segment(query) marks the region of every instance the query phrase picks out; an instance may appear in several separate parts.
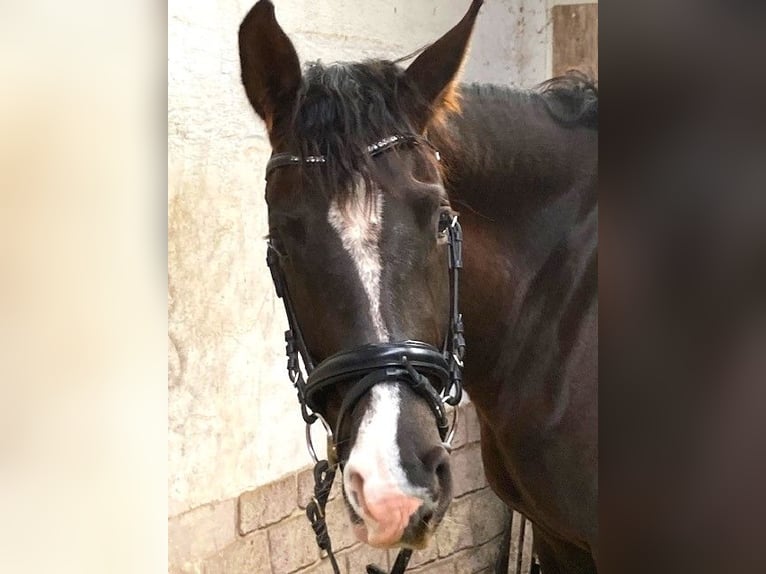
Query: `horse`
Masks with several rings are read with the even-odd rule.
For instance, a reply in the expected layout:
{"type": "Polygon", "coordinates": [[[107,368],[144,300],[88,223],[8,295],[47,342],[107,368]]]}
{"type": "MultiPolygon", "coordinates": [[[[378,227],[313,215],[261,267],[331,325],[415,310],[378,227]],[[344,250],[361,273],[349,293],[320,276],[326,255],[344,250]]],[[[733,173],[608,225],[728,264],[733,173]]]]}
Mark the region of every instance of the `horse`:
{"type": "Polygon", "coordinates": [[[444,515],[452,498],[449,459],[450,426],[445,404],[457,405],[463,386],[476,408],[480,425],[483,464],[490,487],[508,505],[533,522],[534,547],[544,574],[596,572],[598,557],[597,500],[597,137],[598,96],[595,84],[575,73],[549,80],[534,90],[461,84],[459,76],[482,0],[473,0],[464,17],[437,41],[417,53],[405,69],[403,60],[301,65],[292,43],[278,23],[270,0],[259,0],[238,29],[241,76],[247,98],[267,130],[273,153],[267,167],[265,194],[268,211],[268,258],[277,290],[287,311],[289,368],[307,423],[322,420],[331,438],[330,459],[317,472],[319,507],[309,513],[320,540],[322,499],[336,467],[341,469],[344,500],[357,538],[375,547],[424,548],[444,515]],[[307,382],[302,375],[300,360],[310,375],[307,382]]]}

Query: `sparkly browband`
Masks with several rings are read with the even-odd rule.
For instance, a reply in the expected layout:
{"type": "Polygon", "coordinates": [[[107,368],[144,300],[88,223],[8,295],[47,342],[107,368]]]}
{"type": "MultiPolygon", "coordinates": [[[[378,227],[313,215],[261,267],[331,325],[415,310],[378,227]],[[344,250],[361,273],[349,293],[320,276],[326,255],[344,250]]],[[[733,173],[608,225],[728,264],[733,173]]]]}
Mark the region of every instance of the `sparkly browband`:
{"type": "MultiPolygon", "coordinates": [[[[322,164],[327,162],[325,155],[310,155],[302,157],[291,153],[278,153],[272,155],[266,166],[265,177],[268,181],[271,172],[278,168],[291,165],[295,165],[303,163],[308,164],[322,164]]],[[[373,157],[379,154],[403,143],[418,143],[423,142],[429,145],[428,141],[413,135],[394,135],[383,139],[367,146],[366,150],[369,155],[373,157]]],[[[441,159],[438,151],[434,149],[437,160],[441,159]]]]}

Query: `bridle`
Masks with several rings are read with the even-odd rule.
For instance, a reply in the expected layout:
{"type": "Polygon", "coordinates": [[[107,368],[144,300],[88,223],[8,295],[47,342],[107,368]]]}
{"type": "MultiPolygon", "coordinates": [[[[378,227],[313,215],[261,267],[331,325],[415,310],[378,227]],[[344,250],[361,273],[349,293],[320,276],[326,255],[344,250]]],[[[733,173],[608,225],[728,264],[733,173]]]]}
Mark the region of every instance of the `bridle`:
{"type": "MultiPolygon", "coordinates": [[[[320,548],[326,551],[336,574],[340,573],[331,545],[325,519],[325,508],[338,463],[334,440],[345,419],[362,397],[376,385],[387,382],[405,383],[426,401],[434,415],[443,445],[449,450],[457,425],[457,407],[462,397],[462,371],[465,348],[462,316],[458,311],[459,271],[462,267],[462,228],[454,215],[447,223],[450,285],[450,314],[448,331],[441,350],[425,342],[411,341],[367,344],[337,353],[316,364],[307,349],[287,287],[280,261],[281,252],[272,240],[268,242],[267,259],[277,296],[283,300],[289,327],[285,333],[288,375],[296,390],[306,428],[307,447],[314,462],[315,495],[306,510],[320,548]],[[352,383],[341,404],[334,433],[322,412],[321,399],[332,387],[346,383],[352,383]],[[311,438],[311,427],[319,419],[327,434],[327,460],[318,460],[311,438]],[[454,406],[452,424],[447,420],[446,405],[454,406]],[[308,378],[304,378],[300,362],[304,365],[308,378]]],[[[266,181],[275,170],[282,167],[305,164],[325,164],[328,158],[321,155],[300,156],[289,153],[273,153],[266,167],[266,181]]],[[[367,146],[366,151],[371,158],[403,144],[431,144],[415,135],[394,135],[367,146]]],[[[408,549],[401,549],[390,574],[401,574],[405,570],[412,552],[408,549]]],[[[386,574],[383,570],[373,565],[367,565],[367,574],[386,574]]],[[[440,153],[431,146],[438,161],[440,153]]]]}

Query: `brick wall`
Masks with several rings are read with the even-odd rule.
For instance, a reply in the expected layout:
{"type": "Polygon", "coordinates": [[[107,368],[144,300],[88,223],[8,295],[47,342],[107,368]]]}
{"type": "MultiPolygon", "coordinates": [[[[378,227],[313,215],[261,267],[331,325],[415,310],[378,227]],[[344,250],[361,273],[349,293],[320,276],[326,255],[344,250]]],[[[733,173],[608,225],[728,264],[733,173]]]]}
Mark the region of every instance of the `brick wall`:
{"type": "MultiPolygon", "coordinates": [[[[311,468],[307,467],[279,480],[226,501],[202,506],[169,519],[169,573],[240,574],[333,574],[329,562],[322,560],[304,510],[314,489],[311,468]]],[[[427,548],[414,553],[408,571],[414,574],[461,574],[494,572],[492,568],[498,556],[509,517],[508,510],[487,486],[481,463],[478,422],[472,404],[461,407],[461,423],[455,438],[451,462],[455,495],[447,514],[427,548]]],[[[327,509],[328,525],[341,571],[350,574],[363,574],[368,563],[390,568],[397,552],[373,549],[356,541],[351,531],[340,491],[340,482],[337,478],[327,509]]],[[[528,572],[532,539],[522,518],[516,514],[513,521],[510,572],[528,572]]]]}

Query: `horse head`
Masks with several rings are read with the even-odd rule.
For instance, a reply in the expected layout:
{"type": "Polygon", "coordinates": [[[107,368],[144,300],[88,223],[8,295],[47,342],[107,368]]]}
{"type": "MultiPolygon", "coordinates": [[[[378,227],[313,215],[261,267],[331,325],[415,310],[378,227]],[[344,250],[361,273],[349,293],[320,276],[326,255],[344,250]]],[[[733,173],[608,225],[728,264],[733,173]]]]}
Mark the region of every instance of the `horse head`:
{"type": "Polygon", "coordinates": [[[306,360],[319,365],[306,386],[311,410],[321,415],[333,430],[337,459],[343,471],[343,494],[358,538],[376,547],[423,547],[444,515],[452,497],[450,465],[440,393],[449,392],[451,361],[458,361],[450,342],[455,334],[456,284],[452,270],[456,219],[444,186],[444,170],[426,137],[428,129],[456,106],[456,81],[482,0],[474,0],[463,19],[404,69],[397,62],[383,61],[327,65],[313,63],[302,69],[293,44],[277,22],[271,1],[259,0],[244,19],[239,32],[242,79],[249,102],[265,124],[273,151],[266,183],[270,248],[285,292],[289,294],[290,326],[298,329],[306,360]]]}

